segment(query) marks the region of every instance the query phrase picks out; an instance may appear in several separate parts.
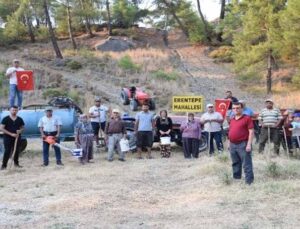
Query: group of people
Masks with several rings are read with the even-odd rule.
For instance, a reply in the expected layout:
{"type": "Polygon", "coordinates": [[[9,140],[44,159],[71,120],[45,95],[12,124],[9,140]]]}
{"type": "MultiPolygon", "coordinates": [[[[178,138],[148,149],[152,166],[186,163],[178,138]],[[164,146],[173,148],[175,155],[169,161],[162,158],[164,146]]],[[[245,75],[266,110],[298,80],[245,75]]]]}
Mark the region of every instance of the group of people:
{"type": "MultiPolygon", "coordinates": [[[[255,115],[252,109],[246,106],[245,101],[239,100],[233,96],[231,91],[226,91],[226,97],[230,102],[226,117],[215,111],[213,103],[207,104],[205,113],[198,120],[193,113],[189,113],[187,119],[181,123],[180,128],[182,135],[183,152],[186,159],[199,158],[199,147],[201,135],[205,134],[208,145],[208,151],[210,156],[215,153],[215,144],[219,154],[225,149],[222,141],[224,119],[229,123],[228,137],[230,144],[229,148],[232,161],[233,176],[236,180],[241,178],[243,167],[245,174],[246,183],[251,184],[254,179],[251,153],[255,124],[253,120],[255,115]]],[[[75,146],[82,149],[82,155],[79,159],[81,164],[91,163],[93,158],[93,145],[95,141],[97,149],[101,147],[99,135],[103,135],[108,149],[107,160],[110,162],[114,160],[114,152],[118,152],[120,162],[125,160],[126,152],[121,151],[120,141],[127,138],[126,128],[118,109],[111,109],[101,103],[101,99],[97,97],[94,105],[89,109],[89,113],[80,115],[79,120],[75,127],[75,146]]],[[[279,153],[281,138],[280,132],[283,130],[286,150],[291,154],[294,148],[300,148],[300,111],[287,111],[283,113],[278,109],[274,107],[274,102],[268,98],[265,102],[265,108],[259,113],[258,120],[260,125],[259,146],[259,153],[263,153],[267,142],[273,142],[275,155],[279,153]]],[[[17,115],[19,108],[22,108],[22,92],[18,90],[17,85],[16,72],[23,70],[19,65],[19,60],[13,60],[13,66],[8,69],[6,73],[10,80],[10,92],[9,96],[10,114],[2,119],[1,128],[4,134],[4,144],[5,150],[1,169],[6,169],[9,158],[13,153],[13,160],[16,167],[21,167],[19,159],[21,135],[25,127],[23,119],[17,115]],[[15,103],[15,97],[19,98],[16,107],[15,103]]],[[[151,150],[155,131],[159,138],[171,138],[173,131],[173,123],[166,110],[162,110],[157,118],[149,109],[149,103],[142,104],[142,110],[136,114],[134,130],[136,138],[137,154],[137,159],[143,159],[142,152],[146,149],[148,159],[152,158],[151,150]]],[[[43,143],[43,166],[49,166],[49,149],[50,143],[44,140],[50,136],[59,144],[62,123],[60,117],[54,116],[52,107],[46,107],[44,116],[39,120],[38,125],[43,143]]],[[[171,156],[171,146],[170,141],[160,145],[162,158],[167,158],[171,156]]],[[[63,166],[60,148],[54,145],[56,165],[63,166]]]]}

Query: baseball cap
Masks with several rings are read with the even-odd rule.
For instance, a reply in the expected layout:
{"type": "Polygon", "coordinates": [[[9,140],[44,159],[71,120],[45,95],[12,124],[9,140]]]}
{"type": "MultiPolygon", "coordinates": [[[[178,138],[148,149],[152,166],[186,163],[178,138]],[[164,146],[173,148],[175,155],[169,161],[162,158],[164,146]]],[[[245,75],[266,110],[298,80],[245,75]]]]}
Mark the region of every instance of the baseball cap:
{"type": "Polygon", "coordinates": [[[265,102],[269,102],[274,103],[272,99],[266,99],[265,102]]]}
{"type": "Polygon", "coordinates": [[[50,106],[49,106],[45,108],[45,111],[53,111],[53,108],[50,106]]]}
{"type": "Polygon", "coordinates": [[[214,105],[210,103],[206,105],[207,108],[212,107],[214,107],[214,105]]]}
{"type": "Polygon", "coordinates": [[[113,113],[119,113],[121,112],[117,109],[113,109],[112,112],[113,113]]]}
{"type": "Polygon", "coordinates": [[[101,101],[100,97],[96,97],[95,100],[95,102],[101,102],[101,101]]]}
{"type": "Polygon", "coordinates": [[[19,59],[15,59],[14,58],[13,63],[18,62],[20,62],[19,59]]]}

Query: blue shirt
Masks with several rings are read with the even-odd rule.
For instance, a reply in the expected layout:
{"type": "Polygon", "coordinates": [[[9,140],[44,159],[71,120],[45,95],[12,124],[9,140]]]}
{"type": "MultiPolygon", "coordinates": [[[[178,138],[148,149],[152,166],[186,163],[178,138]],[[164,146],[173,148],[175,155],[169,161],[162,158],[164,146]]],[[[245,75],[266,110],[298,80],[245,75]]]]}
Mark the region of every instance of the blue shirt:
{"type": "MultiPolygon", "coordinates": [[[[247,107],[243,108],[243,113],[242,114],[252,117],[254,114],[253,110],[250,108],[247,107]]],[[[228,118],[233,118],[234,117],[234,113],[231,109],[228,115],[230,117],[228,118]]]]}
{"type": "Polygon", "coordinates": [[[139,121],[138,126],[138,131],[152,131],[153,129],[152,123],[154,119],[154,114],[151,112],[146,112],[142,111],[136,114],[136,121],[139,121]]]}

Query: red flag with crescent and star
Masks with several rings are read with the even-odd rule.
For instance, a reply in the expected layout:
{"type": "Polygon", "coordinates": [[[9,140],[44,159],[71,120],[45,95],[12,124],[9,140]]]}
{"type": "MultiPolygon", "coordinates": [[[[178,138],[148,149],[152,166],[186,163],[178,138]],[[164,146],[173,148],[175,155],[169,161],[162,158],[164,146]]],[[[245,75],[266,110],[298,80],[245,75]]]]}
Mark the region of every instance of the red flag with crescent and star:
{"type": "Polygon", "coordinates": [[[17,80],[17,84],[18,90],[25,91],[34,90],[34,84],[33,71],[18,71],[16,72],[17,80]]]}
{"type": "Polygon", "coordinates": [[[215,111],[220,113],[223,117],[225,119],[228,108],[230,104],[231,100],[225,99],[216,99],[215,102],[215,111]]]}

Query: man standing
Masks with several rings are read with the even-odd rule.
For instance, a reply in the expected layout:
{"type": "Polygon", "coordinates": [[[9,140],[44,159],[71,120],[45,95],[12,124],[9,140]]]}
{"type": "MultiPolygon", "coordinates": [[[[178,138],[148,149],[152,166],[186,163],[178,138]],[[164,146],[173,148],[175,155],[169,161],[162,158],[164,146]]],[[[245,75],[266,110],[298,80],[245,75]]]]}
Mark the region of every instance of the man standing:
{"type": "Polygon", "coordinates": [[[142,156],[142,148],[145,147],[147,148],[147,156],[148,160],[153,158],[151,155],[151,150],[153,142],[153,136],[154,118],[154,114],[151,112],[149,112],[149,105],[147,104],[143,104],[141,112],[137,113],[136,117],[135,130],[137,138],[137,148],[138,154],[137,158],[139,159],[143,159],[142,156]]]}
{"type": "Polygon", "coordinates": [[[18,90],[17,85],[17,79],[16,72],[19,71],[24,71],[24,69],[19,66],[19,60],[15,59],[13,61],[13,66],[8,68],[6,72],[6,75],[9,79],[9,85],[10,83],[9,92],[9,106],[11,107],[15,105],[15,98],[17,95],[18,102],[17,104],[19,109],[23,108],[22,107],[23,94],[22,91],[18,90]]]}
{"type": "Polygon", "coordinates": [[[279,128],[283,118],[279,109],[273,107],[273,102],[270,98],[265,101],[266,108],[263,109],[260,113],[258,118],[262,128],[261,129],[261,133],[259,139],[259,153],[263,153],[265,146],[266,142],[272,140],[274,144],[274,153],[278,155],[279,155],[280,141],[279,132],[279,128]]]}
{"type": "Polygon", "coordinates": [[[102,105],[101,104],[101,99],[98,97],[96,97],[95,101],[95,105],[90,108],[89,111],[89,117],[91,118],[91,122],[94,132],[95,139],[97,148],[100,148],[99,139],[99,135],[100,127],[103,132],[105,130],[106,122],[106,115],[109,110],[106,106],[102,105]]]}
{"type": "Polygon", "coordinates": [[[227,92],[226,90],[226,98],[224,99],[229,99],[231,102],[228,108],[228,110],[231,110],[232,108],[232,104],[238,102],[238,99],[237,98],[232,96],[232,92],[228,90],[227,92]]]}
{"type": "MultiPolygon", "coordinates": [[[[49,162],[49,143],[45,141],[44,140],[45,140],[47,136],[52,136],[54,137],[56,142],[59,143],[60,132],[62,124],[62,123],[59,117],[55,116],[53,116],[53,110],[50,106],[45,109],[46,115],[42,117],[39,121],[38,126],[40,130],[41,136],[43,140],[43,162],[43,166],[48,166],[49,162]]],[[[56,164],[62,166],[63,166],[63,164],[61,160],[61,152],[59,147],[53,145],[54,149],[56,158],[56,164]]]]}
{"type": "Polygon", "coordinates": [[[120,117],[120,113],[118,109],[113,109],[112,114],[113,112],[113,117],[111,118],[107,124],[105,129],[105,133],[107,137],[108,143],[108,156],[107,160],[111,162],[113,159],[115,149],[116,147],[119,155],[119,160],[121,161],[125,161],[125,152],[122,152],[120,148],[120,141],[122,138],[126,138],[126,131],[125,126],[123,122],[120,117]]]}
{"type": "Polygon", "coordinates": [[[17,141],[16,146],[15,152],[13,160],[14,160],[14,165],[17,167],[23,167],[19,165],[19,155],[20,151],[21,135],[24,129],[24,124],[25,126],[23,119],[17,116],[18,111],[18,107],[13,105],[10,109],[10,115],[3,118],[2,122],[1,123],[1,130],[4,134],[4,146],[5,150],[2,163],[1,170],[3,170],[7,168],[7,163],[11,154],[14,149],[15,141],[17,141]]]}
{"type": "Polygon", "coordinates": [[[209,153],[211,156],[214,152],[214,145],[213,140],[215,140],[218,150],[220,154],[223,150],[222,135],[221,126],[223,122],[223,118],[221,114],[219,112],[215,112],[213,104],[208,104],[207,107],[207,112],[202,115],[201,119],[201,123],[204,124],[204,135],[205,133],[207,140],[208,138],[209,149],[209,153]]]}
{"type": "Polygon", "coordinates": [[[252,143],[254,131],[254,127],[252,119],[248,116],[244,115],[242,112],[242,103],[234,103],[232,108],[235,114],[230,123],[229,130],[229,135],[228,135],[230,142],[230,152],[232,161],[233,177],[235,179],[241,179],[242,173],[242,166],[245,174],[245,182],[250,185],[254,180],[253,168],[251,150],[252,152],[252,143]]]}

